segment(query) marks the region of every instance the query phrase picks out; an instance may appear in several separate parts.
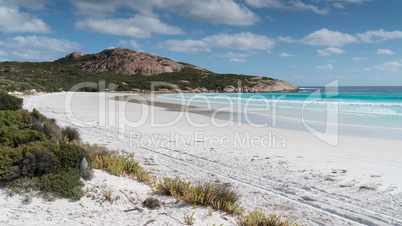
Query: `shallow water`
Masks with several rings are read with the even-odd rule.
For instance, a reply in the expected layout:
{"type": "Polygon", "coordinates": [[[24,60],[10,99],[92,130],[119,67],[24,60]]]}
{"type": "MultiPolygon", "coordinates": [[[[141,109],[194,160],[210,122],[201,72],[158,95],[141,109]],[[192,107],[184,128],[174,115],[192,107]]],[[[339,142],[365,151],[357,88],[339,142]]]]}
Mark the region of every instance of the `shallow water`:
{"type": "Polygon", "coordinates": [[[161,100],[177,103],[183,103],[207,108],[217,112],[214,116],[222,119],[246,122],[260,126],[271,126],[289,129],[313,131],[327,133],[395,139],[400,139],[402,135],[402,87],[299,87],[304,91],[297,93],[276,93],[258,94],[244,93],[224,94],[220,93],[196,94],[169,94],[157,97],[161,100]]]}

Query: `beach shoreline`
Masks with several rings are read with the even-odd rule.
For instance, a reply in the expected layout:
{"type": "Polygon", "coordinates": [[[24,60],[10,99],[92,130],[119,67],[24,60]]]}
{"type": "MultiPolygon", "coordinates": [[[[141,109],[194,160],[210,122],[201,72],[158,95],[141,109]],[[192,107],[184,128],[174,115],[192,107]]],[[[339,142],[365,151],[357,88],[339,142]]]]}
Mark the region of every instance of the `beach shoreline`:
{"type": "MultiPolygon", "coordinates": [[[[152,107],[146,104],[116,102],[107,94],[100,99],[98,93],[53,93],[24,97],[24,107],[29,110],[36,108],[47,117],[54,118],[62,126],[68,125],[78,128],[84,141],[105,146],[109,148],[133,152],[146,169],[159,178],[167,175],[171,177],[177,176],[194,181],[208,181],[228,184],[242,195],[241,201],[248,211],[260,206],[266,213],[273,213],[296,219],[302,225],[316,225],[323,224],[342,225],[377,224],[381,225],[402,223],[401,195],[402,181],[397,175],[402,174],[402,154],[400,150],[402,142],[397,140],[387,140],[361,137],[339,136],[338,146],[329,145],[312,134],[300,131],[265,127],[256,128],[241,122],[231,122],[214,118],[203,112],[190,112],[177,119],[181,111],[168,110],[160,104],[152,107]],[[71,117],[66,112],[66,105],[71,105],[71,112],[76,122],[71,121],[71,117]],[[142,120],[145,111],[149,115],[143,123],[135,123],[142,120]],[[205,126],[194,127],[193,122],[205,126]],[[122,129],[121,120],[127,124],[122,129]],[[101,103],[106,96],[106,104],[101,103]]],[[[118,96],[128,94],[112,94],[118,96]]]]}

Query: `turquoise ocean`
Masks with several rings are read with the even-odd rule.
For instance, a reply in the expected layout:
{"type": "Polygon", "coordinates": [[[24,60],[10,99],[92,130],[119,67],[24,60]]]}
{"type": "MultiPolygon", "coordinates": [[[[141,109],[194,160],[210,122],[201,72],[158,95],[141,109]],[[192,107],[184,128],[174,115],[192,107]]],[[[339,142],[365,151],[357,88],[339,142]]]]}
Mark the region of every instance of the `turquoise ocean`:
{"type": "Polygon", "coordinates": [[[336,127],[336,133],[347,135],[393,139],[402,139],[402,86],[367,86],[312,87],[300,86],[301,92],[295,93],[266,93],[262,94],[244,93],[235,93],[175,94],[168,94],[157,97],[166,101],[211,109],[216,112],[213,116],[225,120],[241,121],[260,126],[275,127],[297,130],[303,130],[312,129],[321,132],[325,132],[329,126],[336,127]]]}

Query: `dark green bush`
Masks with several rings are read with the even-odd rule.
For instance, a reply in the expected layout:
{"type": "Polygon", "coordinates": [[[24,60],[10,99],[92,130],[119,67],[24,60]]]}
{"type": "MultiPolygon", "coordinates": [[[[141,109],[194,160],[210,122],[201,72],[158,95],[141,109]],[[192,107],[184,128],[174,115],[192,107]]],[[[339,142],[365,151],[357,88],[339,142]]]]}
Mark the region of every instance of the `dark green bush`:
{"type": "Polygon", "coordinates": [[[24,177],[37,177],[47,173],[53,172],[56,164],[56,160],[53,152],[59,148],[56,141],[39,141],[35,142],[32,142],[27,145],[23,144],[15,148],[11,147],[4,147],[0,148],[0,181],[10,181],[17,178],[24,177]]]}
{"type": "Polygon", "coordinates": [[[22,161],[24,156],[23,153],[15,148],[7,147],[0,147],[0,181],[10,181],[10,180],[18,178],[20,175],[20,167],[19,163],[22,161]]]}
{"type": "Polygon", "coordinates": [[[52,193],[60,197],[78,199],[83,196],[85,192],[81,189],[83,184],[80,180],[80,169],[82,176],[86,179],[90,179],[92,175],[92,169],[86,165],[86,167],[80,166],[87,154],[86,150],[74,142],[69,141],[79,139],[79,135],[76,129],[71,128],[61,129],[53,119],[47,119],[35,109],[31,114],[25,111],[0,111],[0,182],[6,182],[7,186],[20,191],[26,191],[29,189],[37,189],[45,193],[52,193]],[[66,140],[62,139],[62,133],[66,140]]]}
{"type": "Polygon", "coordinates": [[[45,135],[49,138],[50,138],[53,136],[58,139],[61,139],[62,137],[62,132],[61,134],[62,129],[57,125],[55,120],[53,119],[47,119],[43,124],[43,131],[45,135]]]}
{"type": "Polygon", "coordinates": [[[80,139],[79,133],[77,129],[72,127],[68,127],[70,126],[67,127],[63,129],[62,128],[61,134],[63,138],[67,138],[67,140],[71,141],[75,140],[79,141],[80,139]]]}
{"type": "Polygon", "coordinates": [[[80,199],[85,193],[82,191],[82,187],[84,184],[80,181],[80,177],[77,169],[73,169],[71,168],[65,171],[62,171],[56,174],[52,173],[44,175],[40,178],[38,186],[41,191],[54,193],[58,196],[65,198],[72,198],[76,200],[80,199]]]}
{"type": "Polygon", "coordinates": [[[0,146],[9,146],[16,147],[22,144],[26,144],[32,141],[39,140],[40,138],[38,132],[30,129],[30,119],[24,111],[0,111],[0,146]]]}
{"type": "Polygon", "coordinates": [[[18,110],[22,108],[23,100],[19,98],[13,96],[6,93],[4,93],[0,92],[0,110],[9,110],[14,111],[18,110]]]}
{"type": "Polygon", "coordinates": [[[82,148],[73,144],[70,144],[62,142],[57,149],[53,150],[53,153],[55,156],[56,165],[59,170],[61,170],[69,168],[79,169],[80,164],[83,158],[87,156],[87,152],[82,148]]]}

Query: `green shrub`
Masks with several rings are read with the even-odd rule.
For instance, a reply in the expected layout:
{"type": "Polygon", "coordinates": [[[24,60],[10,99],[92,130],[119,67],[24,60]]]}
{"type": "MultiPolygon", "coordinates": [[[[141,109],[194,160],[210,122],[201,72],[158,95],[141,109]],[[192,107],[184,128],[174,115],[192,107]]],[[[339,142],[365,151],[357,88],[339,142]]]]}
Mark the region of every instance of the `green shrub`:
{"type": "MultiPolygon", "coordinates": [[[[4,147],[0,149],[0,181],[4,181],[9,182],[19,178],[39,178],[39,180],[34,180],[37,185],[33,187],[45,192],[52,192],[58,196],[68,198],[76,198],[81,197],[83,193],[80,189],[84,184],[80,181],[79,166],[82,159],[86,154],[85,150],[77,146],[69,144],[58,144],[57,141],[39,141],[37,142],[32,142],[28,145],[22,145],[16,148],[8,147],[4,147]]],[[[17,186],[22,184],[11,182],[12,185],[17,186]]]]}
{"type": "Polygon", "coordinates": [[[22,108],[23,100],[23,99],[18,98],[8,94],[0,92],[0,110],[9,110],[14,111],[18,110],[22,108]]]}
{"type": "Polygon", "coordinates": [[[72,198],[76,200],[80,199],[85,193],[81,190],[84,185],[80,180],[80,175],[79,177],[78,169],[73,169],[71,168],[65,171],[62,171],[56,174],[50,173],[52,174],[47,174],[41,177],[38,183],[38,187],[39,187],[41,191],[53,193],[60,197],[67,198],[72,198]]]}
{"type": "Polygon", "coordinates": [[[57,125],[55,120],[53,119],[47,119],[43,124],[43,131],[45,135],[49,138],[50,138],[53,136],[58,139],[61,139],[62,137],[62,132],[61,134],[62,129],[57,125]]]}
{"type": "Polygon", "coordinates": [[[30,186],[30,189],[38,189],[46,193],[52,193],[60,197],[70,197],[76,199],[82,197],[85,192],[81,189],[83,184],[80,180],[80,175],[84,175],[85,179],[90,179],[92,174],[92,170],[88,165],[85,167],[81,166],[87,156],[86,150],[79,146],[77,142],[68,142],[77,139],[79,133],[74,129],[68,128],[64,130],[67,139],[61,140],[62,130],[57,125],[53,119],[47,119],[35,109],[30,113],[23,111],[0,111],[0,182],[6,182],[9,188],[11,186],[21,191],[26,191],[30,186]]]}
{"type": "Polygon", "coordinates": [[[40,139],[38,132],[30,129],[30,124],[31,120],[27,114],[23,111],[0,111],[0,146],[7,146],[16,147],[22,144],[27,144],[32,141],[35,141],[40,139]]]}
{"type": "Polygon", "coordinates": [[[9,181],[18,178],[20,175],[20,167],[19,163],[22,161],[24,156],[22,152],[13,148],[9,147],[5,146],[7,147],[0,147],[0,181],[9,181]]]}
{"type": "Polygon", "coordinates": [[[39,113],[39,111],[35,108],[34,108],[31,114],[31,116],[35,117],[34,118],[38,120],[45,119],[45,118],[46,117],[39,113]]]}
{"type": "Polygon", "coordinates": [[[55,172],[55,167],[57,160],[53,152],[60,148],[59,147],[57,141],[53,140],[54,141],[40,141],[32,142],[27,145],[23,144],[15,148],[13,147],[4,147],[0,148],[0,181],[10,181],[17,178],[26,177],[38,177],[51,172],[55,172]]]}
{"type": "Polygon", "coordinates": [[[289,219],[282,220],[281,217],[273,214],[268,217],[263,213],[261,209],[257,208],[254,211],[249,213],[248,215],[240,217],[241,218],[236,219],[236,224],[239,226],[297,226],[298,224],[293,221],[289,219]]]}
{"type": "Polygon", "coordinates": [[[61,142],[58,149],[53,150],[54,156],[55,154],[56,164],[58,169],[61,170],[69,168],[79,169],[79,166],[83,158],[87,156],[86,150],[76,145],[67,143],[61,142]]]}
{"type": "Polygon", "coordinates": [[[29,154],[24,157],[23,161],[20,166],[20,175],[23,176],[32,177],[36,177],[49,173],[53,171],[54,159],[54,155],[49,150],[43,149],[38,149],[33,151],[29,154]]]}

